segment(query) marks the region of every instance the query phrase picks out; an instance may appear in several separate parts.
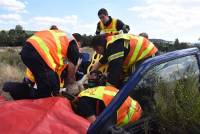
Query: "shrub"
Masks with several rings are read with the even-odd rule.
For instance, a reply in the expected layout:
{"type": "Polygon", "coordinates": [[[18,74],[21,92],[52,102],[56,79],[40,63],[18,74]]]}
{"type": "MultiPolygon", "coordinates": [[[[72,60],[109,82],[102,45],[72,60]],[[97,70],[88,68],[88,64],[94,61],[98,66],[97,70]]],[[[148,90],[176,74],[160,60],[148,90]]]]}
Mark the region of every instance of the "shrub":
{"type": "Polygon", "coordinates": [[[0,59],[1,63],[7,64],[19,67],[20,69],[24,69],[25,67],[21,60],[19,53],[19,50],[22,48],[18,48],[17,47],[13,48],[7,48],[1,49],[0,55],[0,59]]]}
{"type": "Polygon", "coordinates": [[[195,77],[194,78],[191,72],[191,75],[187,75],[187,78],[178,80],[175,84],[175,88],[169,88],[169,84],[167,84],[164,82],[158,82],[161,84],[157,85],[156,95],[155,99],[156,97],[155,115],[158,120],[160,131],[162,133],[172,134],[177,133],[185,134],[196,133],[200,133],[200,96],[198,88],[199,84],[199,79],[195,77]]]}

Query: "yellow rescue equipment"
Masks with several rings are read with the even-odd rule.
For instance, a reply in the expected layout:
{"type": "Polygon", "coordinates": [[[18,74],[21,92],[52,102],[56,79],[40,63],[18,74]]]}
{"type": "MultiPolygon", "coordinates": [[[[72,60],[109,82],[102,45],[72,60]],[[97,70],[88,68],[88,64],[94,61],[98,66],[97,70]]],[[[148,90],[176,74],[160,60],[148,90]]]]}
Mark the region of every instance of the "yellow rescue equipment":
{"type": "MultiPolygon", "coordinates": [[[[89,74],[89,73],[92,69],[92,68],[96,62],[98,62],[101,58],[103,56],[97,53],[95,51],[92,56],[91,64],[88,66],[87,70],[87,74],[89,74]]],[[[108,64],[104,64],[106,65],[101,66],[98,70],[102,72],[103,73],[107,73],[108,68],[108,64]]]]}

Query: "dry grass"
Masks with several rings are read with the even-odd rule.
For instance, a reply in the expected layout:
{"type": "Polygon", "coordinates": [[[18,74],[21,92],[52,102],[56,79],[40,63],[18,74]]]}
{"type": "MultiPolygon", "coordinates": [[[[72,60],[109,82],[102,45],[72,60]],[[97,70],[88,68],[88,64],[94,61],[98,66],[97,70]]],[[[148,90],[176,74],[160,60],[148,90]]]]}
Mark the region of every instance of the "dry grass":
{"type": "Polygon", "coordinates": [[[14,66],[7,64],[0,63],[0,94],[1,94],[7,98],[8,99],[12,99],[10,95],[8,93],[2,92],[2,88],[4,83],[8,81],[22,81],[22,79],[24,75],[24,73],[19,67],[15,66],[14,66]]]}
{"type": "MultiPolygon", "coordinates": [[[[0,62],[1,60],[0,67],[0,92],[2,91],[1,88],[2,89],[4,82],[9,81],[22,81],[22,79],[24,75],[24,69],[25,67],[22,62],[20,57],[19,52],[21,48],[20,47],[16,47],[10,48],[11,47],[8,47],[4,48],[0,48],[0,62]]],[[[9,99],[10,99],[10,96],[8,94],[4,93],[2,94],[9,99]]]]}
{"type": "Polygon", "coordinates": [[[7,64],[2,64],[1,62],[0,67],[0,87],[2,88],[3,83],[7,81],[21,81],[24,75],[24,72],[18,68],[18,67],[7,64]]]}
{"type": "Polygon", "coordinates": [[[83,49],[83,52],[88,53],[91,55],[93,54],[94,50],[92,48],[86,47],[81,48],[83,49]]]}
{"type": "MultiPolygon", "coordinates": [[[[10,81],[14,82],[15,81],[22,81],[22,80],[24,76],[24,71],[25,67],[22,61],[21,60],[19,53],[21,49],[21,47],[1,47],[0,50],[0,62],[1,60],[0,67],[0,93],[1,93],[3,85],[5,82],[10,81]]],[[[90,58],[93,53],[94,52],[92,48],[84,47],[82,51],[90,54],[90,58]]],[[[4,93],[2,94],[9,99],[10,99],[10,96],[8,94],[4,93]]]]}
{"type": "MultiPolygon", "coordinates": [[[[0,89],[1,89],[4,82],[9,81],[21,81],[24,75],[24,69],[25,67],[22,62],[20,57],[19,52],[21,49],[21,47],[3,47],[5,48],[0,48],[0,62],[1,60],[0,67],[0,89]]],[[[90,54],[90,58],[93,52],[93,49],[91,48],[85,47],[84,46],[83,51],[90,54]]]]}

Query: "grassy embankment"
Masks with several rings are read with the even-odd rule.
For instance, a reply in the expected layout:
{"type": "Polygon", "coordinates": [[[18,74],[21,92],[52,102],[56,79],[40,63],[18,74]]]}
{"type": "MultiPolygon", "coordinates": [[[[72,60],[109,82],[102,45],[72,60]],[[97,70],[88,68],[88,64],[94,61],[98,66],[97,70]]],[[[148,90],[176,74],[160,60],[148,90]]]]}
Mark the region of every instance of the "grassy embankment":
{"type": "MultiPolygon", "coordinates": [[[[22,80],[24,76],[25,65],[22,62],[19,53],[21,49],[21,47],[4,47],[0,48],[0,81],[0,92],[2,88],[4,82],[9,81],[22,81],[22,80]]],[[[83,48],[83,51],[88,53],[92,54],[92,51],[93,52],[91,48],[83,48]]]]}
{"type": "Polygon", "coordinates": [[[199,76],[194,74],[194,72],[187,72],[187,78],[184,78],[176,81],[173,85],[167,84],[164,82],[160,82],[160,84],[156,85],[156,91],[155,93],[156,97],[156,102],[155,111],[157,111],[153,114],[157,117],[159,126],[159,130],[161,134],[195,134],[200,133],[200,103],[199,82],[199,76]]]}
{"type": "MultiPolygon", "coordinates": [[[[158,85],[157,84],[156,101],[157,103],[155,108],[156,112],[155,116],[157,117],[159,123],[159,127],[160,133],[165,134],[170,134],[179,133],[183,134],[198,133],[200,132],[200,96],[198,88],[199,88],[199,81],[198,79],[194,79],[191,74],[191,78],[186,80],[181,80],[177,81],[176,86],[177,87],[169,91],[169,85],[165,84],[165,83],[158,85]]],[[[22,62],[19,54],[20,48],[4,48],[0,50],[0,91],[2,87],[2,86],[5,81],[22,81],[24,75],[24,71],[25,67],[22,62]]],[[[85,51],[91,52],[93,52],[89,49],[85,51]]]]}
{"type": "MultiPolygon", "coordinates": [[[[20,58],[19,52],[21,48],[20,47],[17,47],[13,48],[0,48],[0,80],[0,92],[2,88],[4,82],[9,81],[22,81],[24,74],[24,69],[25,67],[22,62],[20,58]]],[[[4,93],[5,96],[9,97],[9,95],[4,93]]]]}

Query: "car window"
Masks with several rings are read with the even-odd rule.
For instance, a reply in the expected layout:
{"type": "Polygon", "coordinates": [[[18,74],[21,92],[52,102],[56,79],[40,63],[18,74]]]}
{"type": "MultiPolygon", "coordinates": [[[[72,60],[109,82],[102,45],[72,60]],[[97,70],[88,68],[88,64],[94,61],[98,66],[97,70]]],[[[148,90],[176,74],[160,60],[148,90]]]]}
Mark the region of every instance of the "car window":
{"type": "Polygon", "coordinates": [[[171,95],[172,97],[173,92],[176,91],[178,86],[181,87],[177,89],[180,89],[187,85],[190,89],[189,85],[191,85],[195,91],[192,92],[198,92],[199,84],[199,70],[197,61],[196,56],[187,56],[185,57],[179,58],[174,60],[163,63],[156,66],[151,69],[146,73],[138,84],[135,89],[132,90],[131,95],[132,98],[138,100],[143,109],[145,114],[150,113],[154,108],[156,101],[160,101],[159,94],[165,92],[165,96],[170,98],[171,95]]]}

